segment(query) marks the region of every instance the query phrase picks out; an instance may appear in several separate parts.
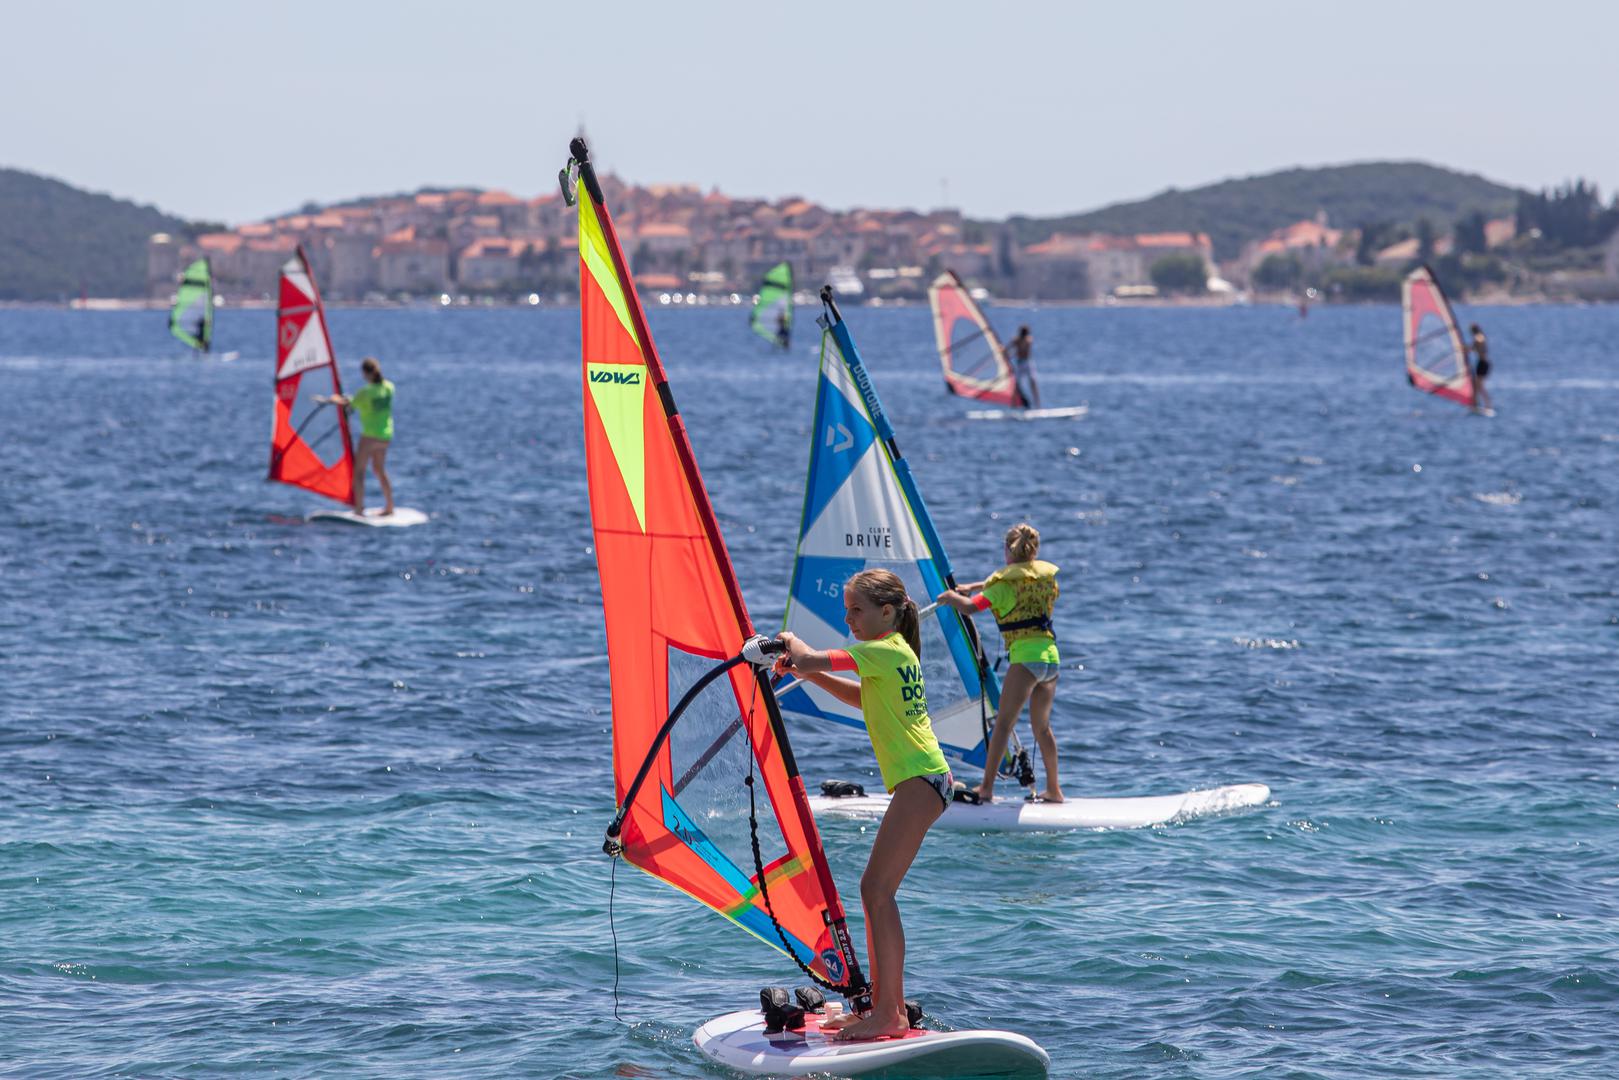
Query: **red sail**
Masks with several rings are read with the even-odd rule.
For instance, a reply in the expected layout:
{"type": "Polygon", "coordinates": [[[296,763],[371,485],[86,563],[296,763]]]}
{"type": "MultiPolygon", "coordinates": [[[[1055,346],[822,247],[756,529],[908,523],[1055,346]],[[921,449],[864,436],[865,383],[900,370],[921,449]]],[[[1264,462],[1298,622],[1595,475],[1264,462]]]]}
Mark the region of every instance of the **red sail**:
{"type": "Polygon", "coordinates": [[[945,270],[933,281],[928,291],[942,367],[948,387],[954,394],[1007,406],[1023,407],[1028,405],[1019,390],[1004,347],[981,310],[953,271],[945,270]]]}
{"type": "Polygon", "coordinates": [[[1458,324],[1449,303],[1431,270],[1424,264],[1409,273],[1402,284],[1405,353],[1408,378],[1414,387],[1475,408],[1477,403],[1477,388],[1458,324]]]}
{"type": "Polygon", "coordinates": [[[690,446],[604,202],[583,177],[578,185],[584,435],[592,517],[611,682],[615,799],[624,815],[619,840],[626,860],[720,913],[838,987],[860,979],[842,909],[768,681],[760,681],[746,664],[694,691],[702,675],[737,652],[754,631],[690,446]],[[661,744],[658,735],[676,702],[691,690],[695,695],[661,744]],[[633,796],[629,790],[644,763],[649,769],[633,796]]]}
{"type": "Polygon", "coordinates": [[[305,488],[349,505],[353,500],[354,461],[346,409],[317,402],[313,398],[342,392],[319,293],[301,247],[283,266],[280,277],[277,323],[274,418],[269,479],[305,488]]]}

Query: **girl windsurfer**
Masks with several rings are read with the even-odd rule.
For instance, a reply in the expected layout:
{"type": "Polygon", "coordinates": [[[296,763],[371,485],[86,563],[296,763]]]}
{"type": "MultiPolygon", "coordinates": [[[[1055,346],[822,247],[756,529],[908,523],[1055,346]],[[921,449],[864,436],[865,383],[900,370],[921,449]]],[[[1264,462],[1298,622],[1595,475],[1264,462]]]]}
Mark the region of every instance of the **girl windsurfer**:
{"type": "Polygon", "coordinates": [[[861,884],[873,994],[873,1011],[836,1029],[834,1039],[863,1040],[903,1034],[909,1027],[903,986],[905,942],[896,896],[928,830],[950,804],[954,781],[930,725],[919,659],[920,638],[918,610],[898,576],[884,569],[868,569],[853,576],[844,587],[845,619],[856,641],[843,649],[816,651],[788,631],[781,634],[787,652],[777,663],[777,673],[789,670],[846,703],[860,706],[885,785],[893,797],[879,827],[861,884]],[[832,675],[833,671],[854,671],[859,681],[832,675]]]}

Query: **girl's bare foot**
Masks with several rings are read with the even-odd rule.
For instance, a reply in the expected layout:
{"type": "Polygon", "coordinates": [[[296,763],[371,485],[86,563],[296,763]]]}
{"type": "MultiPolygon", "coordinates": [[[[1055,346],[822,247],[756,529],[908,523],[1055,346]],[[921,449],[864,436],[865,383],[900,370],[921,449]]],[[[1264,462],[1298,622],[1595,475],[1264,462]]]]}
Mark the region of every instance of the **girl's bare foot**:
{"type": "Polygon", "coordinates": [[[1065,801],[1064,795],[1058,790],[1047,789],[1041,797],[1043,801],[1047,802],[1060,803],[1065,801]]]}
{"type": "Polygon", "coordinates": [[[981,784],[973,790],[978,797],[981,804],[988,804],[993,803],[994,799],[993,786],[987,787],[981,784]]]}
{"type": "Polygon", "coordinates": [[[820,1031],[824,1033],[836,1032],[848,1027],[862,1019],[859,1015],[848,1012],[842,1012],[835,1019],[823,1020],[819,1027],[820,1031]]]}
{"type": "Polygon", "coordinates": [[[875,1011],[855,1023],[839,1029],[832,1037],[838,1041],[856,1041],[901,1036],[909,1030],[908,1016],[902,1011],[897,1013],[880,1014],[875,1011]]]}

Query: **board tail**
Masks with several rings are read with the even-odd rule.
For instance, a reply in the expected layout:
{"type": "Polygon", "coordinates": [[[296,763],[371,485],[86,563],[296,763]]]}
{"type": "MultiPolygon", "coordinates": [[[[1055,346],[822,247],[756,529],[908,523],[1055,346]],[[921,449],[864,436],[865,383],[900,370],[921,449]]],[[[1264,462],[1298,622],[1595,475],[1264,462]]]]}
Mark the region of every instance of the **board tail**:
{"type": "Polygon", "coordinates": [[[928,295],[944,377],[951,392],[957,395],[1011,407],[1026,407],[1028,403],[1019,389],[1004,347],[982,311],[954,271],[944,270],[929,286],[928,295]]]}
{"type": "Polygon", "coordinates": [[[739,658],[754,632],[710,502],[582,138],[574,140],[564,190],[578,205],[585,450],[612,691],[612,745],[617,813],[608,849],[721,914],[786,954],[826,986],[854,997],[866,991],[843,911],[765,669],[739,658]]]}
{"type": "MultiPolygon", "coordinates": [[[[850,640],[844,620],[843,585],[854,574],[875,566],[897,573],[920,608],[956,584],[949,559],[856,345],[827,290],[823,290],[822,353],[803,509],[784,626],[817,649],[838,648],[850,640]]],[[[999,683],[987,663],[973,624],[951,608],[941,607],[922,622],[922,662],[934,732],[946,754],[972,765],[984,765],[986,737],[999,703],[999,683]]],[[[864,728],[860,710],[805,682],[784,685],[781,702],[787,712],[864,728]]]]}
{"type": "Polygon", "coordinates": [[[214,291],[210,261],[206,258],[200,258],[191,263],[182,274],[170,316],[170,333],[192,348],[205,353],[210,351],[214,316],[214,291]]]}
{"type": "Polygon", "coordinates": [[[1424,264],[1411,271],[1402,282],[1402,301],[1406,368],[1409,382],[1418,389],[1476,409],[1478,399],[1476,382],[1456,318],[1449,302],[1431,269],[1424,264]]]}
{"type": "Polygon", "coordinates": [[[317,397],[341,393],[340,379],[319,293],[302,247],[281,268],[278,297],[274,411],[269,479],[303,488],[350,505],[353,497],[354,459],[346,408],[317,401],[317,397]]]}

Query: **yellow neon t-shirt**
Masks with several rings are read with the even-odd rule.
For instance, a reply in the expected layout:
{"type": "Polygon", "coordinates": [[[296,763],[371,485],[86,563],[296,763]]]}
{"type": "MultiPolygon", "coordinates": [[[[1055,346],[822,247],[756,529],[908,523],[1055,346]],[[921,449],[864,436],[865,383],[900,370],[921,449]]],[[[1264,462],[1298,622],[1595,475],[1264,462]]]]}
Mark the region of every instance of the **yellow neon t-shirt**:
{"type": "Polygon", "coordinates": [[[949,772],[928,717],[921,664],[903,636],[896,631],[878,640],[850,643],[844,647],[854,661],[860,678],[862,712],[886,790],[891,792],[899,783],[911,777],[949,772]]]}

